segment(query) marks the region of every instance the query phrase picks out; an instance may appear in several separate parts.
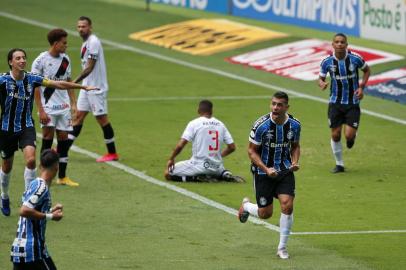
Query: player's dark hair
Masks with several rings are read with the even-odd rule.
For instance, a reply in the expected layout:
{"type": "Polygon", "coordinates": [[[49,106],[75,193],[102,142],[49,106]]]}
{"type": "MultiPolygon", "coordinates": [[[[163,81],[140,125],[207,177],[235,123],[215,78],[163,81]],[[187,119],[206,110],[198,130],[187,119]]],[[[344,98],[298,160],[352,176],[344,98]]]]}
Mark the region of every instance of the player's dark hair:
{"type": "Polygon", "coordinates": [[[334,38],[338,36],[345,38],[346,42],[347,40],[347,36],[343,33],[336,33],[334,36],[334,38]]]}
{"type": "Polygon", "coordinates": [[[63,38],[68,36],[68,33],[64,30],[59,28],[51,30],[47,35],[47,38],[49,43],[51,46],[56,42],[60,41],[63,38]]]}
{"type": "Polygon", "coordinates": [[[10,69],[13,67],[8,63],[12,60],[13,57],[13,54],[18,51],[19,51],[23,52],[26,57],[26,53],[23,49],[19,48],[15,48],[11,49],[8,53],[7,59],[7,63],[10,69]]]}
{"type": "Polygon", "coordinates": [[[55,150],[51,149],[47,149],[43,151],[42,152],[40,158],[40,163],[43,168],[47,169],[51,168],[57,163],[59,163],[59,155],[55,150]]]}
{"type": "Polygon", "coordinates": [[[87,21],[90,27],[92,24],[92,22],[90,18],[86,16],[80,16],[78,20],[81,21],[87,21]]]}
{"type": "Polygon", "coordinates": [[[200,101],[198,110],[200,114],[201,113],[212,113],[213,105],[211,101],[207,100],[203,100],[201,101],[200,101]]]}
{"type": "Polygon", "coordinates": [[[286,100],[286,104],[290,103],[289,102],[289,98],[287,94],[288,93],[286,93],[282,91],[280,91],[276,92],[273,96],[275,98],[281,99],[285,99],[286,100]]]}

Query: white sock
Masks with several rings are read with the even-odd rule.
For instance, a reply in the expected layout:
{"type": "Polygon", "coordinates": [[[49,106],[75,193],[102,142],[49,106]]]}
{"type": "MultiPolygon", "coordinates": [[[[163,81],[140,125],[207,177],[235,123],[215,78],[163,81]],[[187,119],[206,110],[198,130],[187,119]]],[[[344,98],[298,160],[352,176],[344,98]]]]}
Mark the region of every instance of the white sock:
{"type": "Polygon", "coordinates": [[[30,169],[26,167],[25,168],[24,175],[25,185],[25,189],[27,190],[29,186],[30,182],[36,178],[36,169],[30,169]]]}
{"type": "Polygon", "coordinates": [[[278,246],[278,250],[285,248],[286,248],[287,243],[291,230],[291,229],[293,222],[293,214],[289,215],[288,215],[281,213],[280,222],[280,241],[278,246]]]}
{"type": "Polygon", "coordinates": [[[332,151],[336,161],[336,165],[344,166],[344,164],[342,156],[342,146],[341,141],[337,142],[333,141],[333,139],[331,139],[331,145],[332,151]]]}
{"type": "Polygon", "coordinates": [[[12,173],[6,174],[1,170],[0,169],[0,173],[1,191],[1,198],[5,199],[9,198],[9,193],[8,195],[9,187],[9,182],[11,174],[12,173]]]}
{"type": "Polygon", "coordinates": [[[258,217],[258,205],[250,202],[245,202],[243,206],[245,211],[249,212],[250,215],[254,215],[252,216],[258,217]]]}

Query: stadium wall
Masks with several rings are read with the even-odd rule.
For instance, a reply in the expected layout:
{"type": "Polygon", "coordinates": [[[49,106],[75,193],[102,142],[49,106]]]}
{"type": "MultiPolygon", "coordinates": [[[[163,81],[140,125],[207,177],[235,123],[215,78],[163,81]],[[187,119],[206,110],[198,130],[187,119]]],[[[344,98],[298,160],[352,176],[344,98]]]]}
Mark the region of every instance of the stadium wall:
{"type": "Polygon", "coordinates": [[[152,2],[166,4],[176,6],[244,17],[261,20],[294,25],[327,31],[338,32],[342,32],[349,35],[406,45],[406,0],[288,0],[152,0],[152,2]]]}

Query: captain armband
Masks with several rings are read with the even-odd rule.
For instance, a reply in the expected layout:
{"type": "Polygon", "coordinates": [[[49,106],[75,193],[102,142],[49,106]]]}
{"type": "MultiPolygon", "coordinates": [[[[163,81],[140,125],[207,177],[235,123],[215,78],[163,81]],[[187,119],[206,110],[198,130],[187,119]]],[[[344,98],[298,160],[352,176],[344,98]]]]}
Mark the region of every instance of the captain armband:
{"type": "Polygon", "coordinates": [[[42,82],[42,85],[46,87],[50,86],[50,80],[45,78],[44,78],[42,82]]]}

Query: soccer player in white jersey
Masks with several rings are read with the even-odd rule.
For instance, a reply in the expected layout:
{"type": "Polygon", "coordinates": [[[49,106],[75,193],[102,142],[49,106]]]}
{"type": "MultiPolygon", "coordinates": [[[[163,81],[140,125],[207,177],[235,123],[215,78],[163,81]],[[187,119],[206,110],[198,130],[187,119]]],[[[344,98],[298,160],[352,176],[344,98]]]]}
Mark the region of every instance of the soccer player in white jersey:
{"type": "MultiPolygon", "coordinates": [[[[71,108],[73,115],[76,111],[76,98],[72,89],[64,91],[55,91],[55,89],[50,87],[41,87],[41,92],[35,92],[35,97],[40,119],[43,137],[42,142],[41,152],[52,147],[55,130],[57,135],[57,151],[59,155],[59,170],[57,184],[72,186],[78,186],[79,184],[75,182],[65,175],[68,161],[68,151],[69,147],[68,136],[68,132],[73,130],[72,125],[71,108]]],[[[43,52],[34,60],[31,71],[45,77],[55,80],[71,81],[71,66],[69,57],[65,53],[67,46],[67,32],[62,29],[53,29],[48,33],[47,37],[50,47],[48,51],[43,52]]]]}
{"type": "Polygon", "coordinates": [[[114,136],[114,132],[108,118],[107,101],[107,97],[108,87],[104,55],[100,40],[92,32],[92,22],[90,18],[83,16],[78,19],[77,26],[78,33],[82,37],[83,41],[81,49],[81,57],[82,71],[73,82],[79,82],[83,80],[84,85],[90,84],[96,86],[101,90],[94,91],[90,94],[84,91],[80,91],[77,102],[77,112],[73,124],[73,130],[69,135],[69,144],[72,145],[74,140],[78,137],[81,131],[85,117],[87,116],[88,112],[92,112],[103,131],[104,138],[108,153],[96,160],[98,162],[102,162],[118,160],[119,157],[116,151],[114,136]]]}
{"type": "Polygon", "coordinates": [[[202,100],[199,104],[198,111],[199,117],[189,122],[184,132],[172,153],[167,163],[167,167],[165,171],[165,178],[168,180],[188,182],[197,182],[214,180],[215,179],[233,182],[244,182],[244,179],[238,176],[233,176],[230,171],[225,170],[222,158],[230,154],[235,151],[236,147],[231,135],[224,124],[213,116],[213,104],[208,100],[202,100]],[[175,163],[175,158],[182,150],[188,142],[192,142],[192,150],[193,154],[191,159],[175,163]],[[226,143],[226,147],[222,150],[222,143],[226,143]]]}

